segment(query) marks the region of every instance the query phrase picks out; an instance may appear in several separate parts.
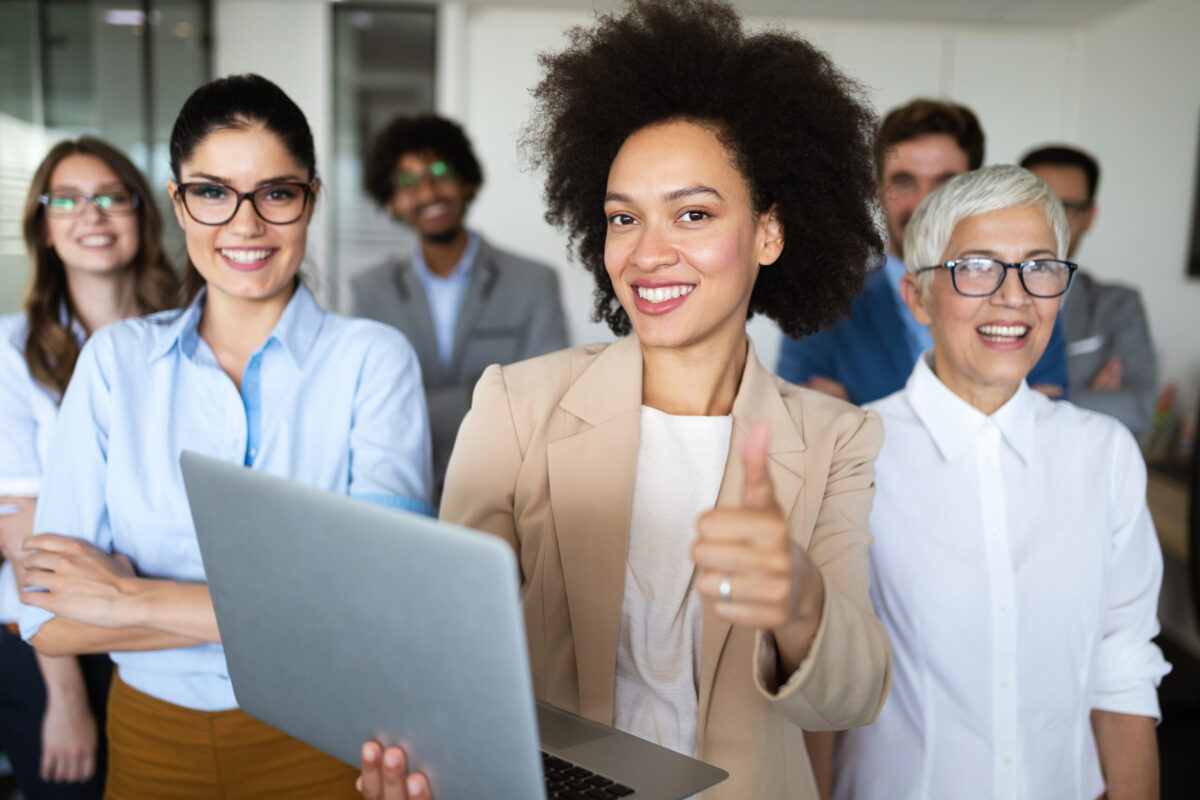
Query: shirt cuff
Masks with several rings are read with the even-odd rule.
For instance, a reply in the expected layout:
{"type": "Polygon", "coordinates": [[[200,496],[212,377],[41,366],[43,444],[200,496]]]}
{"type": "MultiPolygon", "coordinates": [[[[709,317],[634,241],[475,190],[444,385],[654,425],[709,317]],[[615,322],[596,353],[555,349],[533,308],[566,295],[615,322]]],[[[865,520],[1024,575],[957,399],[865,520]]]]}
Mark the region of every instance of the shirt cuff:
{"type": "Polygon", "coordinates": [[[22,639],[28,642],[38,633],[43,625],[55,617],[54,613],[37,607],[21,604],[18,620],[22,639]]]}
{"type": "Polygon", "coordinates": [[[356,494],[351,496],[355,499],[390,508],[411,512],[433,518],[437,516],[436,510],[430,505],[423,501],[401,496],[382,494],[356,494]]]}

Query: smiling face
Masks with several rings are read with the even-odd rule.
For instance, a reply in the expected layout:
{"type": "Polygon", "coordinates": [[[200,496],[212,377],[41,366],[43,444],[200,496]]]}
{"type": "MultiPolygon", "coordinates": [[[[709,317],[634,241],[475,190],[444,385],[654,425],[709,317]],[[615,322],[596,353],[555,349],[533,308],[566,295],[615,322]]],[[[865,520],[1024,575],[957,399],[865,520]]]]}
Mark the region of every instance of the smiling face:
{"type": "Polygon", "coordinates": [[[747,309],[760,265],[772,264],[783,250],[783,233],[773,213],[754,215],[747,184],[732,163],[728,152],[711,130],[693,123],[676,121],[654,125],[637,131],[626,140],[610,167],[604,208],[608,221],[604,262],[617,296],[643,346],[681,348],[723,341],[734,347],[744,340],[747,309]]]}
{"type": "Polygon", "coordinates": [[[447,163],[430,151],[406,153],[399,158],[393,171],[393,179],[403,175],[416,176],[416,182],[405,188],[394,188],[390,197],[388,206],[394,217],[413,228],[422,238],[438,242],[450,241],[462,231],[467,208],[476,190],[463,182],[451,169],[440,175],[441,169],[430,169],[434,165],[447,163]]]}
{"type": "MultiPolygon", "coordinates": [[[[177,219],[184,230],[188,256],[206,282],[210,300],[219,296],[255,301],[288,299],[305,252],[307,228],[314,205],[311,199],[298,221],[283,225],[267,223],[257,214],[248,198],[243,201],[232,219],[222,225],[202,225],[190,217],[177,194],[177,186],[172,182],[168,186],[177,219]]],[[[248,128],[217,130],[209,133],[180,167],[181,182],[204,182],[225,184],[239,192],[248,192],[262,186],[279,182],[308,182],[311,177],[278,136],[257,124],[248,128]]]]}
{"type": "Polygon", "coordinates": [[[968,155],[949,134],[932,133],[901,142],[886,152],[880,183],[880,197],[888,229],[891,250],[896,256],[901,256],[905,228],[916,209],[928,194],[955,176],[967,172],[969,167],[968,155]]]}
{"type": "MultiPolygon", "coordinates": [[[[989,414],[1010,398],[1040,358],[1050,338],[1061,298],[1035,298],[1026,292],[1014,270],[1009,270],[998,291],[986,297],[966,297],[955,292],[949,269],[936,270],[923,296],[913,275],[904,276],[901,293],[918,320],[929,327],[934,343],[935,371],[940,380],[958,396],[989,414]]],[[[1011,263],[1040,258],[1057,259],[1056,236],[1042,209],[1035,207],[1003,209],[966,218],[956,225],[940,261],[980,256],[1011,263]]]]}
{"type": "MultiPolygon", "coordinates": [[[[93,202],[88,204],[79,216],[60,218],[44,216],[47,245],[57,253],[68,273],[76,272],[97,274],[119,272],[129,267],[139,250],[138,213],[123,215],[104,215],[93,202]]],[[[100,159],[94,156],[76,153],[65,158],[55,167],[50,177],[47,192],[69,191],[91,196],[114,190],[129,192],[114,172],[100,159]]]]}

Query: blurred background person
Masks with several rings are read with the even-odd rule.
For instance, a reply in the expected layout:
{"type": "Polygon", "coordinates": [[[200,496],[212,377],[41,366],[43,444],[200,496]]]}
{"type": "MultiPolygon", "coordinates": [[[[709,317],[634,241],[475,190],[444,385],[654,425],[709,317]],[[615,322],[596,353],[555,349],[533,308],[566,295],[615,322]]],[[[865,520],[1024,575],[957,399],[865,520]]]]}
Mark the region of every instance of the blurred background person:
{"type": "MultiPolygon", "coordinates": [[[[797,340],[785,336],[781,344],[777,373],[786,379],[863,405],[901,389],[919,355],[933,346],[929,331],[911,315],[901,296],[899,286],[904,272],[903,237],[910,218],[926,195],[956,175],[981,167],[984,157],[984,133],[975,114],[966,106],[944,101],[917,99],[886,114],[879,128],[874,149],[881,204],[888,232],[888,253],[881,269],[871,275],[846,317],[830,327],[797,340]]],[[[1067,375],[1061,333],[1057,332],[1030,380],[1052,396],[1060,396],[1067,387],[1067,375]]]]}
{"type": "Polygon", "coordinates": [[[36,500],[62,395],[70,381],[82,344],[92,333],[111,322],[172,307],[177,297],[177,278],[162,251],[162,222],[144,177],[123,153],[102,140],[86,136],[54,145],[37,168],[25,202],[23,233],[33,270],[24,311],[0,317],[0,504],[12,512],[0,517],[0,547],[5,559],[0,576],[0,706],[0,745],[9,756],[19,788],[27,798],[99,798],[103,792],[106,762],[104,721],[112,664],[106,654],[56,657],[36,653],[17,632],[19,568],[24,556],[21,545],[32,532],[36,500]]]}
{"type": "MultiPolygon", "coordinates": [[[[1076,273],[1070,290],[1063,299],[1061,313],[1065,335],[1070,399],[1079,406],[1114,416],[1138,436],[1149,427],[1158,393],[1157,361],[1141,296],[1134,287],[1100,282],[1082,268],[1076,273]]],[[[1091,229],[1097,215],[1096,196],[1101,168],[1093,157],[1079,149],[1060,145],[1035,149],[1024,156],[1020,164],[1048,183],[1063,203],[1071,236],[1068,257],[1073,258],[1085,234],[1091,229]]]]}
{"type": "Polygon", "coordinates": [[[871,597],[892,641],[896,666],[891,694],[876,724],[843,734],[835,758],[834,797],[849,798],[1158,798],[1156,726],[1160,714],[1156,687],[1169,668],[1154,642],[1163,560],[1147,506],[1145,467],[1131,433],[1115,420],[1032,392],[1025,380],[1048,341],[1075,264],[1066,261],[1068,230],[1061,204],[1046,185],[1022,168],[1003,164],[959,176],[931,194],[917,210],[905,234],[904,298],[917,319],[928,325],[935,346],[918,363],[904,389],[870,406],[883,419],[885,439],[877,464],[877,495],[871,515],[871,597]]]}
{"type": "Polygon", "coordinates": [[[492,363],[508,364],[566,347],[566,327],[556,272],[552,268],[493,246],[465,225],[466,213],[483,183],[483,171],[461,127],[447,118],[427,115],[394,119],[372,142],[364,169],[364,185],[371,197],[418,236],[410,254],[379,265],[356,277],[352,283],[352,314],[388,323],[404,333],[418,354],[427,398],[433,442],[435,489],[439,495],[451,449],[475,384],[486,367],[492,363]]]}

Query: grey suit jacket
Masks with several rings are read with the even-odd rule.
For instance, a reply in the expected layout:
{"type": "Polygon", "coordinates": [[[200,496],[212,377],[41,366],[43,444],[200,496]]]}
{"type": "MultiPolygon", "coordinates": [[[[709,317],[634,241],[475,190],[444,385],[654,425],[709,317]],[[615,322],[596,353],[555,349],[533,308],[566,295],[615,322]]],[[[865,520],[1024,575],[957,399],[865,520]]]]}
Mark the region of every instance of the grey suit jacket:
{"type": "Polygon", "coordinates": [[[458,428],[469,407],[472,389],[486,367],[492,364],[505,365],[567,347],[567,337],[556,272],[549,267],[494,247],[482,238],[463,303],[458,313],[450,363],[444,367],[439,359],[436,334],[425,291],[408,258],[382,264],[358,275],[351,283],[351,314],[389,323],[405,334],[417,353],[423,377],[431,423],[435,488],[439,494],[458,428]]]}
{"type": "Polygon", "coordinates": [[[1156,359],[1141,298],[1136,290],[1122,286],[1099,283],[1080,269],[1076,274],[1062,308],[1063,324],[1067,350],[1070,400],[1077,405],[1116,417],[1137,436],[1148,428],[1158,393],[1156,359]],[[1119,357],[1122,365],[1121,389],[1115,391],[1093,390],[1090,385],[1093,377],[1113,355],[1119,357]]]}

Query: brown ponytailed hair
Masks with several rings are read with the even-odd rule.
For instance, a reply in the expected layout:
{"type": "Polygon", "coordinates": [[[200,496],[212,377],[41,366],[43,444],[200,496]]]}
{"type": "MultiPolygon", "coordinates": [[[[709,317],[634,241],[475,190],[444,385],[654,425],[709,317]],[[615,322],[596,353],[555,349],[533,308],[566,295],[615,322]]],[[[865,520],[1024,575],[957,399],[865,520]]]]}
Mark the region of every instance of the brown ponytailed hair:
{"type": "Polygon", "coordinates": [[[162,222],[145,177],[123,153],[103,140],[83,135],[79,139],[59,142],[47,154],[34,174],[25,203],[23,218],[23,236],[33,267],[32,279],[25,302],[28,330],[24,353],[29,372],[36,380],[61,397],[72,375],[81,348],[70,328],[78,318],[68,288],[65,266],[53,248],[48,246],[44,208],[39,198],[48,191],[53,172],[64,159],[76,154],[94,157],[105,163],[128,190],[139,198],[138,219],[139,247],[131,265],[135,278],[135,297],[141,312],[149,313],[173,307],[178,293],[178,278],[162,249],[162,222]],[[65,322],[60,313],[64,307],[66,311],[65,322]]]}

